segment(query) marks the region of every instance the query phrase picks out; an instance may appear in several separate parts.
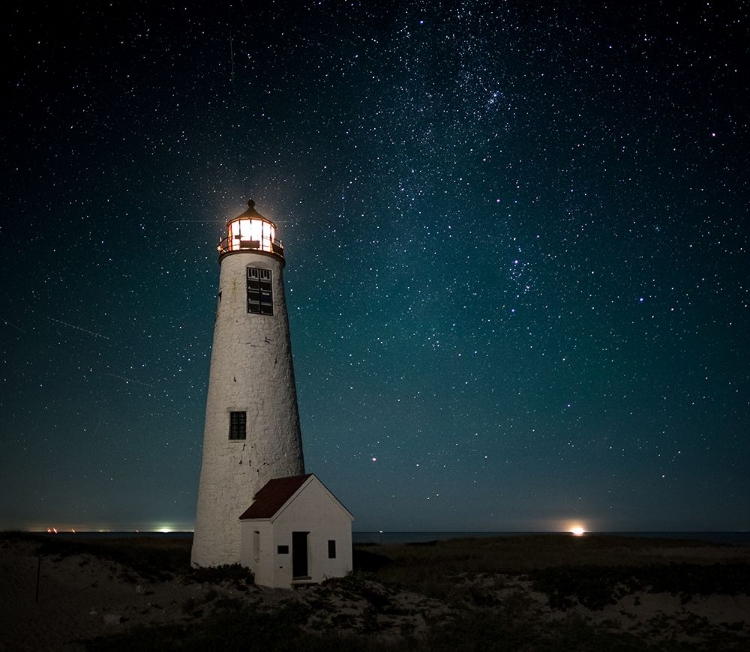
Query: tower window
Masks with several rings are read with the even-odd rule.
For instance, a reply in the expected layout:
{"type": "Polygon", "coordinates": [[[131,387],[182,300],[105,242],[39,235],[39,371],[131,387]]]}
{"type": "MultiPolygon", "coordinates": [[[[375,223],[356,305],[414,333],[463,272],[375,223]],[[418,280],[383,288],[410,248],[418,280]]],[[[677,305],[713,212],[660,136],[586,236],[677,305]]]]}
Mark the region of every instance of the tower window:
{"type": "Polygon", "coordinates": [[[246,411],[234,411],[230,413],[230,419],[229,440],[246,440],[246,411]]]}
{"type": "Polygon", "coordinates": [[[247,267],[247,311],[252,314],[273,315],[272,271],[268,269],[247,267]]]}
{"type": "Polygon", "coordinates": [[[331,559],[335,559],[336,557],[336,541],[334,540],[328,540],[328,558],[331,559]]]}

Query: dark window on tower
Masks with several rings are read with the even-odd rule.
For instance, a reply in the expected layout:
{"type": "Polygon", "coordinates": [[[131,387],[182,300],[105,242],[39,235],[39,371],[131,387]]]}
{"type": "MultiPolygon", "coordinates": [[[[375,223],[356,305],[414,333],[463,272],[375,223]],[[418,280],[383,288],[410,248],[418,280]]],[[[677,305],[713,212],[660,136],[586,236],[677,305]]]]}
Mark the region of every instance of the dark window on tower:
{"type": "Polygon", "coordinates": [[[328,558],[331,559],[335,559],[336,557],[336,541],[334,540],[328,540],[328,558]]]}
{"type": "Polygon", "coordinates": [[[272,271],[268,269],[247,267],[247,293],[248,313],[267,315],[273,315],[272,271]]]}
{"type": "Polygon", "coordinates": [[[229,440],[246,440],[246,412],[242,411],[232,411],[230,414],[230,419],[229,440]]]}

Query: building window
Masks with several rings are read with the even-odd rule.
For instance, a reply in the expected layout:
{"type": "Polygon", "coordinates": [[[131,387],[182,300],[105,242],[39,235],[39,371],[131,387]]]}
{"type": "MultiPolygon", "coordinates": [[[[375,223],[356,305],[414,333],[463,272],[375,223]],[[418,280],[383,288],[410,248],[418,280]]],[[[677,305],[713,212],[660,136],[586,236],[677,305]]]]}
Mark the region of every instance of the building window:
{"type": "Polygon", "coordinates": [[[289,554],[289,546],[287,545],[278,545],[277,549],[277,553],[281,555],[282,554],[287,555],[285,554],[289,554]]]}
{"type": "Polygon", "coordinates": [[[258,562],[260,558],[260,531],[253,531],[253,553],[254,561],[258,562]]]}
{"type": "Polygon", "coordinates": [[[232,411],[230,414],[230,419],[229,440],[246,440],[246,411],[232,411]]]}
{"type": "Polygon", "coordinates": [[[272,271],[268,269],[247,267],[247,311],[252,314],[273,315],[272,271]]]}
{"type": "Polygon", "coordinates": [[[336,541],[334,540],[328,540],[328,558],[331,559],[335,559],[336,557],[336,541]]]}

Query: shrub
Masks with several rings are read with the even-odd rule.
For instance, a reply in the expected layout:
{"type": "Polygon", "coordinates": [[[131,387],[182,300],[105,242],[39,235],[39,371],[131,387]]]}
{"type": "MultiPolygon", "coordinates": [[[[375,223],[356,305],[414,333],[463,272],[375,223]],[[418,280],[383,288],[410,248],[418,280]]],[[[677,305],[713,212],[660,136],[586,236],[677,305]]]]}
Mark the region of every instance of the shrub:
{"type": "Polygon", "coordinates": [[[230,582],[235,583],[244,582],[251,585],[254,583],[254,574],[250,569],[239,564],[226,564],[214,567],[200,567],[194,568],[186,575],[192,580],[199,583],[204,583],[219,584],[223,582],[230,582]]]}
{"type": "Polygon", "coordinates": [[[750,565],[742,563],[704,565],[683,563],[674,564],[656,564],[644,567],[630,567],[570,566],[546,568],[528,573],[533,581],[533,589],[547,595],[550,607],[564,609],[571,607],[577,602],[592,610],[601,610],[608,604],[614,604],[625,595],[638,591],[679,595],[687,602],[694,595],[705,596],[715,594],[733,595],[750,594],[750,565]]]}
{"type": "Polygon", "coordinates": [[[84,535],[77,535],[73,538],[60,535],[51,536],[37,533],[2,533],[2,539],[29,540],[37,545],[37,555],[64,557],[82,554],[87,554],[96,558],[116,562],[126,567],[144,579],[155,581],[166,581],[181,573],[188,571],[190,567],[190,552],[192,541],[188,538],[183,539],[141,536],[106,539],[98,539],[88,538],[84,535]]]}

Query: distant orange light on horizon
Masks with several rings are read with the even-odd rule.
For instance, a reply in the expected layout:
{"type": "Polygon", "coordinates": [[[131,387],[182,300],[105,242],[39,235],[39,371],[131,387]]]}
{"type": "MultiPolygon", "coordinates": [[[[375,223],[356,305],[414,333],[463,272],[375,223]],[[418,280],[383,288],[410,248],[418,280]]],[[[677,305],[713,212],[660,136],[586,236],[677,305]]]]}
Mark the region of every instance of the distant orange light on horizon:
{"type": "Polygon", "coordinates": [[[592,530],[587,526],[592,525],[580,519],[569,518],[571,519],[561,519],[557,524],[559,531],[569,533],[575,536],[582,536],[592,530]]]}

